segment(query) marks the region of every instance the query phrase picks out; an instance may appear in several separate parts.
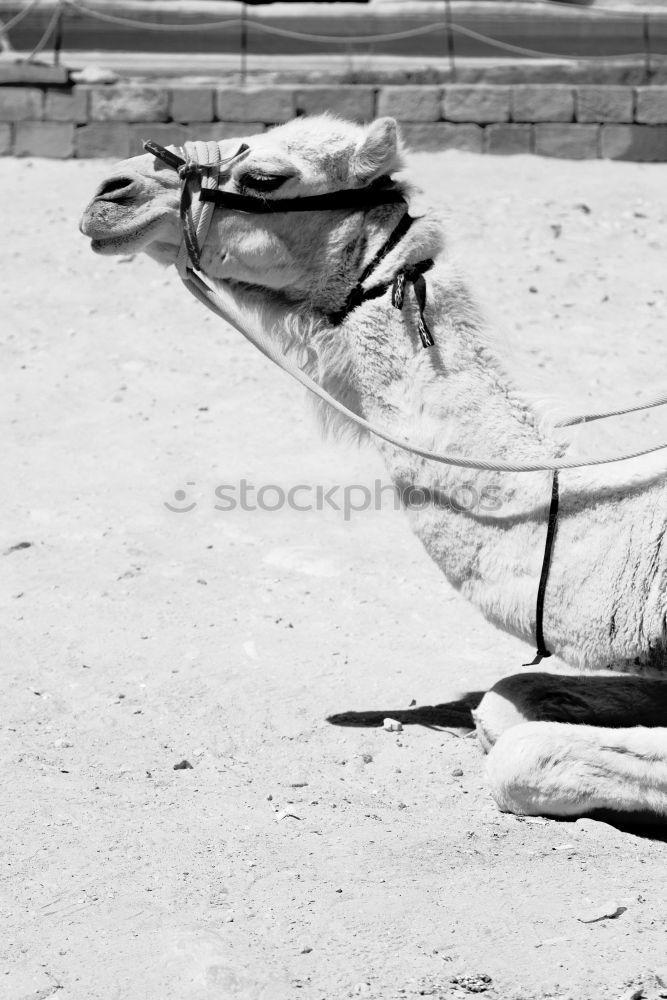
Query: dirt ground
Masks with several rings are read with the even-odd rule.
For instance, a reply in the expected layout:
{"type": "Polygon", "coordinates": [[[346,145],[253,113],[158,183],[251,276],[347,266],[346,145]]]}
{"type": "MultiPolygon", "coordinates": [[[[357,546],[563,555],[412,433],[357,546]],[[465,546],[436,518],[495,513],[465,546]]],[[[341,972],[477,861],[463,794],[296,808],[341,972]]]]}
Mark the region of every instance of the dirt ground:
{"type": "MultiPolygon", "coordinates": [[[[3,209],[1,322],[3,439],[2,600],[2,784],[0,996],[9,1000],[333,1000],[358,995],[374,1000],[433,997],[654,999],[667,994],[667,846],[662,838],[593,821],[523,820],[500,814],[484,788],[483,763],[463,697],[516,670],[533,654],[529,647],[495,630],[447,585],[391,506],[343,518],[342,511],[216,510],[219,485],[363,485],[386,479],[373,451],[323,442],[302,393],[232,331],[203,313],[171,274],[145,259],[96,258],[76,230],[80,212],[106,168],[101,162],[0,161],[3,209]],[[403,733],[385,732],[384,716],[402,719],[403,733]],[[599,908],[616,917],[582,922],[599,908]]],[[[434,201],[451,206],[453,242],[532,385],[542,379],[553,394],[570,403],[615,403],[666,381],[667,166],[492,158],[450,153],[415,156],[415,169],[434,201]]],[[[585,447],[667,438],[665,414],[627,418],[612,430],[588,429],[585,447]]]]}

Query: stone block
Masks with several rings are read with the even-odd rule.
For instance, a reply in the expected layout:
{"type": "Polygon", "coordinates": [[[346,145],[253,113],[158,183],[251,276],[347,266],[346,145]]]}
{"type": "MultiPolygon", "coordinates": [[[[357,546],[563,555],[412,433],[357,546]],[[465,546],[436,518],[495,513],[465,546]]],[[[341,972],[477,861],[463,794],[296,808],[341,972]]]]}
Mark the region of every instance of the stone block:
{"type": "Polygon", "coordinates": [[[576,112],[577,122],[632,122],[634,97],[632,88],[621,86],[582,86],[576,88],[575,94],[576,112]]]}
{"type": "Polygon", "coordinates": [[[129,157],[130,141],[130,128],[125,122],[94,122],[80,127],[75,132],[75,155],[80,158],[113,157],[117,159],[123,159],[129,157]]]}
{"type": "Polygon", "coordinates": [[[107,87],[92,87],[90,93],[90,119],[96,121],[149,122],[167,121],[169,97],[167,89],[136,86],[109,86],[107,87]]]}
{"type": "Polygon", "coordinates": [[[20,122],[15,125],[14,146],[14,156],[34,156],[63,159],[71,157],[74,151],[74,135],[75,127],[73,123],[40,122],[20,122]]]}
{"type": "Polygon", "coordinates": [[[502,155],[530,153],[532,149],[532,142],[533,126],[529,124],[501,124],[489,124],[485,129],[486,153],[502,155]]]}
{"type": "Polygon", "coordinates": [[[375,115],[375,92],[373,88],[368,86],[355,86],[351,85],[331,87],[317,86],[300,88],[295,93],[295,109],[297,114],[319,114],[327,111],[347,119],[362,122],[371,121],[375,115]]]}
{"type": "Polygon", "coordinates": [[[599,157],[599,140],[600,126],[596,124],[566,124],[546,123],[536,125],[534,130],[535,138],[535,152],[539,155],[573,159],[590,159],[599,157]]]}
{"type": "Polygon", "coordinates": [[[390,116],[404,122],[421,122],[438,121],[440,117],[440,88],[433,86],[386,86],[379,91],[377,112],[377,116],[390,116]]]}
{"type": "Polygon", "coordinates": [[[601,129],[601,154],[603,158],[647,162],[667,162],[667,125],[663,126],[616,124],[602,124],[601,129]]]}
{"type": "Polygon", "coordinates": [[[49,121],[84,123],[88,120],[88,90],[84,87],[75,87],[68,90],[47,90],[45,97],[44,112],[44,118],[49,121]]]}
{"type": "Polygon", "coordinates": [[[11,155],[12,151],[12,126],[8,123],[0,123],[0,156],[11,155]]]}
{"type": "Polygon", "coordinates": [[[0,121],[12,122],[41,120],[43,116],[43,92],[37,88],[13,87],[0,87],[0,121]]]}
{"type": "Polygon", "coordinates": [[[442,103],[442,116],[445,120],[453,122],[496,123],[508,122],[510,115],[511,92],[509,86],[452,86],[445,87],[442,103]]]}
{"type": "Polygon", "coordinates": [[[480,153],[483,149],[483,128],[476,124],[424,123],[401,123],[400,130],[403,138],[408,147],[414,150],[435,151],[450,149],[456,149],[480,153]]]}
{"type": "Polygon", "coordinates": [[[667,124],[667,86],[653,86],[651,87],[637,87],[636,92],[636,106],[635,119],[637,123],[652,124],[667,124]]]}
{"type": "Polygon", "coordinates": [[[293,87],[277,87],[219,88],[215,96],[216,116],[222,122],[261,122],[267,124],[275,124],[285,122],[291,119],[295,112],[293,87]]]}
{"type": "Polygon", "coordinates": [[[571,122],[574,117],[574,95],[572,87],[561,85],[522,85],[512,87],[511,106],[511,117],[514,122],[571,122]]]}
{"type": "Polygon", "coordinates": [[[212,88],[196,87],[179,87],[171,90],[169,109],[171,118],[175,121],[185,123],[193,121],[198,122],[208,122],[214,119],[214,92],[212,88]]]}
{"type": "Polygon", "coordinates": [[[264,131],[265,127],[263,123],[254,121],[255,122],[214,122],[188,123],[185,129],[188,140],[223,141],[231,138],[240,137],[248,137],[264,131]]]}

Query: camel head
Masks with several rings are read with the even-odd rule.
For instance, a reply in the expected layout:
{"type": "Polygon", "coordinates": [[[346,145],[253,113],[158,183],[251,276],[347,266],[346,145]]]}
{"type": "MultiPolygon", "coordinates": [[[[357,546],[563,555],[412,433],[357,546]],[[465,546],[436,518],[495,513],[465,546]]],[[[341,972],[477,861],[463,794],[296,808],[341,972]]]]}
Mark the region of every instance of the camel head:
{"type": "MultiPolygon", "coordinates": [[[[248,214],[226,208],[216,208],[202,255],[202,269],[210,279],[239,282],[274,290],[291,299],[327,306],[345,297],[368,239],[368,222],[361,211],[347,210],[248,214]]],[[[269,199],[295,198],[366,187],[380,178],[388,178],[402,166],[395,120],[384,117],[365,127],[326,115],[300,118],[257,135],[221,142],[222,158],[232,157],[244,142],[250,148],[221,169],[219,190],[269,199]]],[[[118,164],[102,184],[83,214],[81,229],[97,253],[113,255],[144,251],[164,264],[174,263],[181,240],[178,173],[146,153],[118,164]]],[[[379,206],[371,211],[371,225],[396,214],[396,206],[379,206]]]]}

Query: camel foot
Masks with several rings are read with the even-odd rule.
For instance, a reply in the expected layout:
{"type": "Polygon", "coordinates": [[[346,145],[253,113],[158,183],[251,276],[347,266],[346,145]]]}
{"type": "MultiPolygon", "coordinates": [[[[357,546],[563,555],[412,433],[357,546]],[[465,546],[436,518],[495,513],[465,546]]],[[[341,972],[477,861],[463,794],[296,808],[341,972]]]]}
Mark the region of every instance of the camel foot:
{"type": "Polygon", "coordinates": [[[501,811],[522,815],[541,815],[561,817],[577,817],[599,812],[652,815],[667,825],[667,729],[639,727],[616,729],[546,722],[530,722],[512,728],[499,737],[488,756],[487,775],[491,792],[501,811]]]}

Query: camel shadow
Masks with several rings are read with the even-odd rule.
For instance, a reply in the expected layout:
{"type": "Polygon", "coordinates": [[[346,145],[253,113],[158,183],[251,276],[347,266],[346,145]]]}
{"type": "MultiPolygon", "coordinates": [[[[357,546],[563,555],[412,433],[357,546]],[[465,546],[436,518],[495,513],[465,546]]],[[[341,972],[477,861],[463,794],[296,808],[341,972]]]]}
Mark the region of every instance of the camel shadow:
{"type": "Polygon", "coordinates": [[[349,711],[335,714],[327,717],[327,721],[334,726],[378,728],[383,726],[385,718],[390,718],[400,722],[404,725],[419,725],[433,730],[452,729],[474,730],[472,710],[478,706],[485,692],[475,691],[466,693],[460,698],[454,701],[433,705],[415,706],[407,709],[389,708],[383,710],[349,711]]]}
{"type": "Polygon", "coordinates": [[[578,818],[592,819],[604,824],[622,833],[628,834],[641,839],[667,843],[667,828],[664,824],[664,818],[656,816],[646,812],[620,813],[604,809],[606,810],[593,810],[585,817],[579,817],[571,820],[565,817],[552,817],[563,822],[576,822],[578,818]]]}

